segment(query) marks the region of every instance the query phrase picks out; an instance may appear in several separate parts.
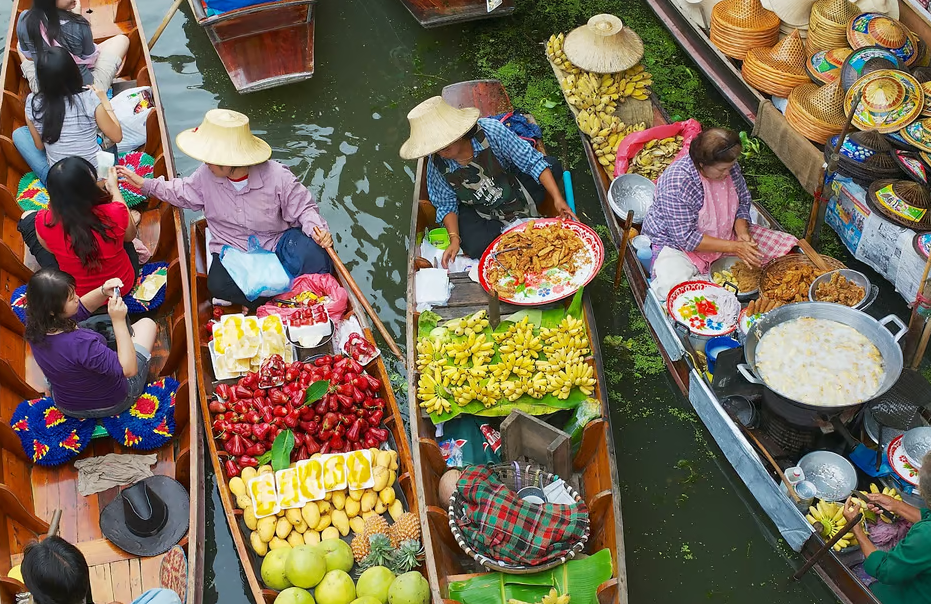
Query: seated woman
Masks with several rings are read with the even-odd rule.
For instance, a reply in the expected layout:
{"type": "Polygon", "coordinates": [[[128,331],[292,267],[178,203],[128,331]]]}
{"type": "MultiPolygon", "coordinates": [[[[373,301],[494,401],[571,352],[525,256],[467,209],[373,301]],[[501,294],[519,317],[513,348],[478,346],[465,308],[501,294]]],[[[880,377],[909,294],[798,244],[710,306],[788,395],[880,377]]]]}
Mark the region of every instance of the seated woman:
{"type": "Polygon", "coordinates": [[[130,407],[144,391],[148,374],[148,367],[157,332],[157,324],[147,317],[132,324],[133,336],[126,319],[128,309],[117,291],[124,285],[120,279],[112,279],[80,297],[76,294],[74,278],[59,270],[50,268],[37,271],[29,281],[26,294],[29,301],[25,336],[31,347],[33,359],[43,375],[56,406],[64,413],[73,417],[92,418],[106,417],[118,414],[130,407]],[[112,322],[117,351],[108,348],[104,337],[95,331],[78,327],[77,322],[85,320],[105,302],[112,322]]]}
{"type": "Polygon", "coordinates": [[[506,224],[516,219],[538,216],[537,207],[548,193],[554,198],[557,213],[565,219],[577,220],[558,188],[556,177],[561,177],[562,167],[554,157],[546,157],[496,119],[480,118],[477,108],[455,109],[438,96],[421,103],[408,114],[412,136],[401,146],[400,155],[403,159],[427,158],[427,188],[430,201],[436,209],[436,220],[448,230],[451,243],[444,253],[442,263],[445,269],[461,250],[469,257],[478,259],[502,231],[506,224]]]}
{"type": "Polygon", "coordinates": [[[25,212],[17,226],[28,248],[42,268],[59,268],[73,276],[76,282],[76,292],[79,297],[98,289],[105,282],[117,277],[125,286],[124,295],[132,289],[139,271],[139,258],[132,242],[136,235],[136,225],[122,196],[115,169],[111,168],[109,177],[106,183],[107,193],[96,185],[96,171],[84,158],[70,157],[55,164],[49,174],[49,209],[25,212]]]}
{"type": "Polygon", "coordinates": [[[789,252],[797,241],[796,237],[752,224],[750,214],[751,197],[737,162],[742,152],[739,135],[731,130],[712,128],[702,132],[691,143],[688,156],[675,162],[664,171],[657,183],[653,202],[643,223],[643,233],[650,237],[654,256],[652,288],[663,300],[674,286],[700,275],[707,275],[712,262],[725,255],[736,256],[751,266],[758,267],[789,252]]]}
{"type": "Polygon", "coordinates": [[[264,303],[266,299],[248,300],[218,259],[224,244],[246,252],[250,235],[255,235],[263,249],[274,252],[290,276],[331,272],[332,264],[325,248],[332,247],[332,238],[311,194],[287,167],[270,159],[271,149],[268,144],[251,134],[248,117],[238,112],[216,109],[208,111],[200,127],[181,132],[176,140],[179,149],[194,159],[204,162],[191,176],[167,181],[163,178],[145,179],[120,165],[116,168],[120,177],[139,187],[144,195],[159,199],[178,207],[204,213],[210,233],[209,251],[212,255],[207,284],[212,295],[224,301],[255,307],[264,303]]]}
{"type": "MultiPolygon", "coordinates": [[[[870,591],[884,604],[931,604],[931,512],[927,509],[931,507],[931,452],[924,457],[919,473],[919,491],[926,507],[922,510],[883,494],[866,494],[872,504],[877,504],[888,511],[913,524],[903,539],[887,552],[878,550],[864,530],[861,522],[854,526],[852,530],[865,557],[864,571],[878,580],[870,585],[870,591]]],[[[844,509],[844,515],[849,524],[861,509],[860,504],[852,499],[848,499],[844,509]]],[[[879,507],[870,504],[870,510],[879,513],[879,507]]]]}
{"type": "Polygon", "coordinates": [[[98,45],[94,44],[94,36],[89,23],[80,13],[80,6],[78,0],[33,0],[31,8],[21,13],[17,22],[16,30],[19,43],[17,50],[21,60],[22,70],[33,92],[39,92],[39,83],[36,76],[36,61],[41,58],[47,49],[58,47],[68,52],[79,67],[83,85],[93,85],[99,90],[108,91],[129,49],[130,41],[126,35],[116,35],[98,45]]]}
{"type": "Polygon", "coordinates": [[[48,50],[39,61],[38,72],[40,92],[27,95],[25,106],[26,125],[13,131],[13,142],[23,158],[42,182],[46,184],[49,167],[68,156],[84,157],[96,170],[97,152],[101,150],[97,140],[98,129],[116,144],[122,140],[122,130],[104,91],[91,87],[86,90],[76,64],[65,50],[55,47],[48,50]]]}

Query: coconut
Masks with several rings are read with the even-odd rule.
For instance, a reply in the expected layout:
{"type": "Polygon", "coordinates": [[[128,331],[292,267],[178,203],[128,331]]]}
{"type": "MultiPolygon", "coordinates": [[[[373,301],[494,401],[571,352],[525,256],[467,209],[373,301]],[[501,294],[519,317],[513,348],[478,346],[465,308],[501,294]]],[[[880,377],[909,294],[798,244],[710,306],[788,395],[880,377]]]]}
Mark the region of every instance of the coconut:
{"type": "Polygon", "coordinates": [[[439,482],[438,491],[440,501],[442,506],[447,506],[451,497],[456,490],[456,486],[461,473],[461,471],[457,469],[450,469],[443,474],[439,482]]]}

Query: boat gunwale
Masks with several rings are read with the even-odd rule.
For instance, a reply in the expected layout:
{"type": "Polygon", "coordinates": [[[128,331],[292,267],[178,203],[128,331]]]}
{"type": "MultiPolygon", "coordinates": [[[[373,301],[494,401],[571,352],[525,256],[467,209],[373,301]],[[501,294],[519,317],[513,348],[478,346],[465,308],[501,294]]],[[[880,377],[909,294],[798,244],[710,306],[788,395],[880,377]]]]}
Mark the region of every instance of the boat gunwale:
{"type": "Polygon", "coordinates": [[[244,7],[214,15],[208,17],[199,0],[187,0],[190,6],[198,25],[207,28],[222,22],[260,13],[276,11],[297,6],[317,4],[318,0],[274,0],[244,7]]]}

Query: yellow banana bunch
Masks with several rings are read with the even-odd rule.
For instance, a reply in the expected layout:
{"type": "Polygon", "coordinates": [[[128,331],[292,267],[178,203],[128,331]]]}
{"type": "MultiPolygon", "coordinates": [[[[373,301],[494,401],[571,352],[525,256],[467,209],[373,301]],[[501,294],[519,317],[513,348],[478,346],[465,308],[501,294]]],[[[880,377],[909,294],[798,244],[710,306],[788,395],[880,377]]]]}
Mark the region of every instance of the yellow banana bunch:
{"type": "Polygon", "coordinates": [[[477,334],[473,332],[460,341],[447,343],[446,347],[448,356],[453,360],[454,364],[463,364],[471,359],[474,361],[483,359],[486,361],[493,355],[494,347],[494,341],[488,341],[484,333],[477,334]]]}
{"type": "Polygon", "coordinates": [[[416,362],[418,371],[424,371],[426,367],[432,363],[445,357],[445,346],[438,341],[428,338],[421,338],[417,344],[417,350],[418,354],[416,362]]]}
{"type": "Polygon", "coordinates": [[[547,394],[549,383],[544,373],[536,373],[526,380],[526,394],[537,400],[542,399],[547,394]]]}
{"type": "Polygon", "coordinates": [[[490,371],[493,378],[500,381],[506,380],[513,374],[519,378],[528,377],[534,372],[534,362],[531,357],[509,353],[502,355],[500,362],[490,366],[490,371]]]}
{"type": "Polygon", "coordinates": [[[563,400],[567,399],[573,387],[578,386],[581,392],[588,396],[592,394],[596,381],[594,378],[594,370],[592,366],[586,363],[576,363],[576,364],[568,366],[559,372],[548,374],[549,386],[550,392],[559,399],[563,400]]]}
{"type": "Polygon", "coordinates": [[[476,334],[484,330],[489,325],[486,315],[486,311],[483,310],[470,316],[451,321],[445,324],[446,328],[451,330],[457,336],[476,334]]]}
{"type": "MultiPolygon", "coordinates": [[[[871,483],[869,488],[871,493],[876,494],[884,494],[898,501],[902,501],[902,498],[895,488],[885,487],[881,489],[874,483],[871,483]]],[[[885,514],[878,516],[881,520],[887,523],[891,523],[892,519],[888,518],[885,514]]],[[[866,503],[862,500],[858,499],[862,508],[868,510],[866,503]]]]}
{"type": "Polygon", "coordinates": [[[579,68],[574,66],[567,58],[563,50],[563,43],[565,35],[562,33],[551,35],[546,44],[546,53],[548,58],[558,67],[564,71],[577,74],[582,72],[579,68]]]}
{"type": "MultiPolygon", "coordinates": [[[[843,515],[844,505],[833,502],[819,500],[816,506],[811,506],[806,517],[813,526],[817,523],[822,524],[821,537],[829,539],[846,528],[847,522],[843,515]]],[[[847,532],[833,547],[834,551],[839,551],[849,546],[859,544],[852,532],[847,532]]]]}
{"type": "Polygon", "coordinates": [[[501,388],[501,384],[494,377],[482,383],[474,380],[469,380],[466,384],[459,388],[453,390],[454,401],[461,407],[465,406],[474,400],[482,402],[485,407],[489,408],[497,404],[502,395],[501,388]]]}
{"type": "Polygon", "coordinates": [[[501,382],[501,393],[508,401],[513,402],[515,401],[528,392],[529,386],[529,380],[520,379],[518,380],[501,382]]]}
{"type": "Polygon", "coordinates": [[[451,408],[450,403],[445,399],[442,387],[442,379],[440,367],[434,364],[421,373],[418,383],[417,397],[421,401],[420,406],[425,409],[428,413],[438,413],[449,412],[451,408]]]}
{"type": "Polygon", "coordinates": [[[499,345],[498,351],[504,360],[505,355],[513,355],[517,357],[528,357],[532,359],[538,358],[543,346],[541,338],[533,334],[533,326],[525,316],[521,321],[513,325],[503,334],[496,334],[495,338],[499,345]]]}
{"type": "Polygon", "coordinates": [[[442,380],[442,384],[445,388],[449,388],[453,386],[460,386],[465,383],[470,374],[470,370],[457,365],[444,365],[441,370],[442,380]]]}
{"type": "Polygon", "coordinates": [[[536,366],[537,370],[544,373],[557,372],[568,366],[583,362],[584,358],[579,349],[568,347],[559,349],[548,355],[546,361],[537,361],[536,366]]]}

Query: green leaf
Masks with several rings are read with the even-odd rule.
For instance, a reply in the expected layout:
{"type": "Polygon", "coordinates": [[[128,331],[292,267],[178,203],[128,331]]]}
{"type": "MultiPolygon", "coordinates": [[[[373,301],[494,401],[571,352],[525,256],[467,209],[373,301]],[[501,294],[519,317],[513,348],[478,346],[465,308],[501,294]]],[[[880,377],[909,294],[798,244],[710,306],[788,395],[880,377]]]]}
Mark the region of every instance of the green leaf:
{"type": "Polygon", "coordinates": [[[551,109],[555,108],[558,104],[558,103],[548,99],[544,99],[546,100],[541,101],[541,105],[547,109],[551,109]]]}
{"type": "Polygon", "coordinates": [[[583,292],[585,288],[580,288],[574,296],[565,314],[571,315],[574,318],[581,319],[582,315],[583,292]]]}
{"type": "Polygon", "coordinates": [[[327,380],[319,380],[309,385],[305,392],[304,405],[308,405],[314,403],[324,396],[329,388],[331,383],[327,380]]]}
{"type": "Polygon", "coordinates": [[[265,465],[270,463],[272,456],[271,451],[267,451],[256,459],[259,465],[265,465]]]}
{"type": "Polygon", "coordinates": [[[274,471],[285,469],[290,466],[290,456],[295,444],[294,436],[291,430],[285,430],[278,434],[273,443],[271,451],[271,464],[274,471]]]}
{"type": "Polygon", "coordinates": [[[418,320],[418,337],[422,338],[427,337],[432,330],[437,327],[437,326],[442,319],[438,314],[428,310],[421,313],[418,320]]]}

